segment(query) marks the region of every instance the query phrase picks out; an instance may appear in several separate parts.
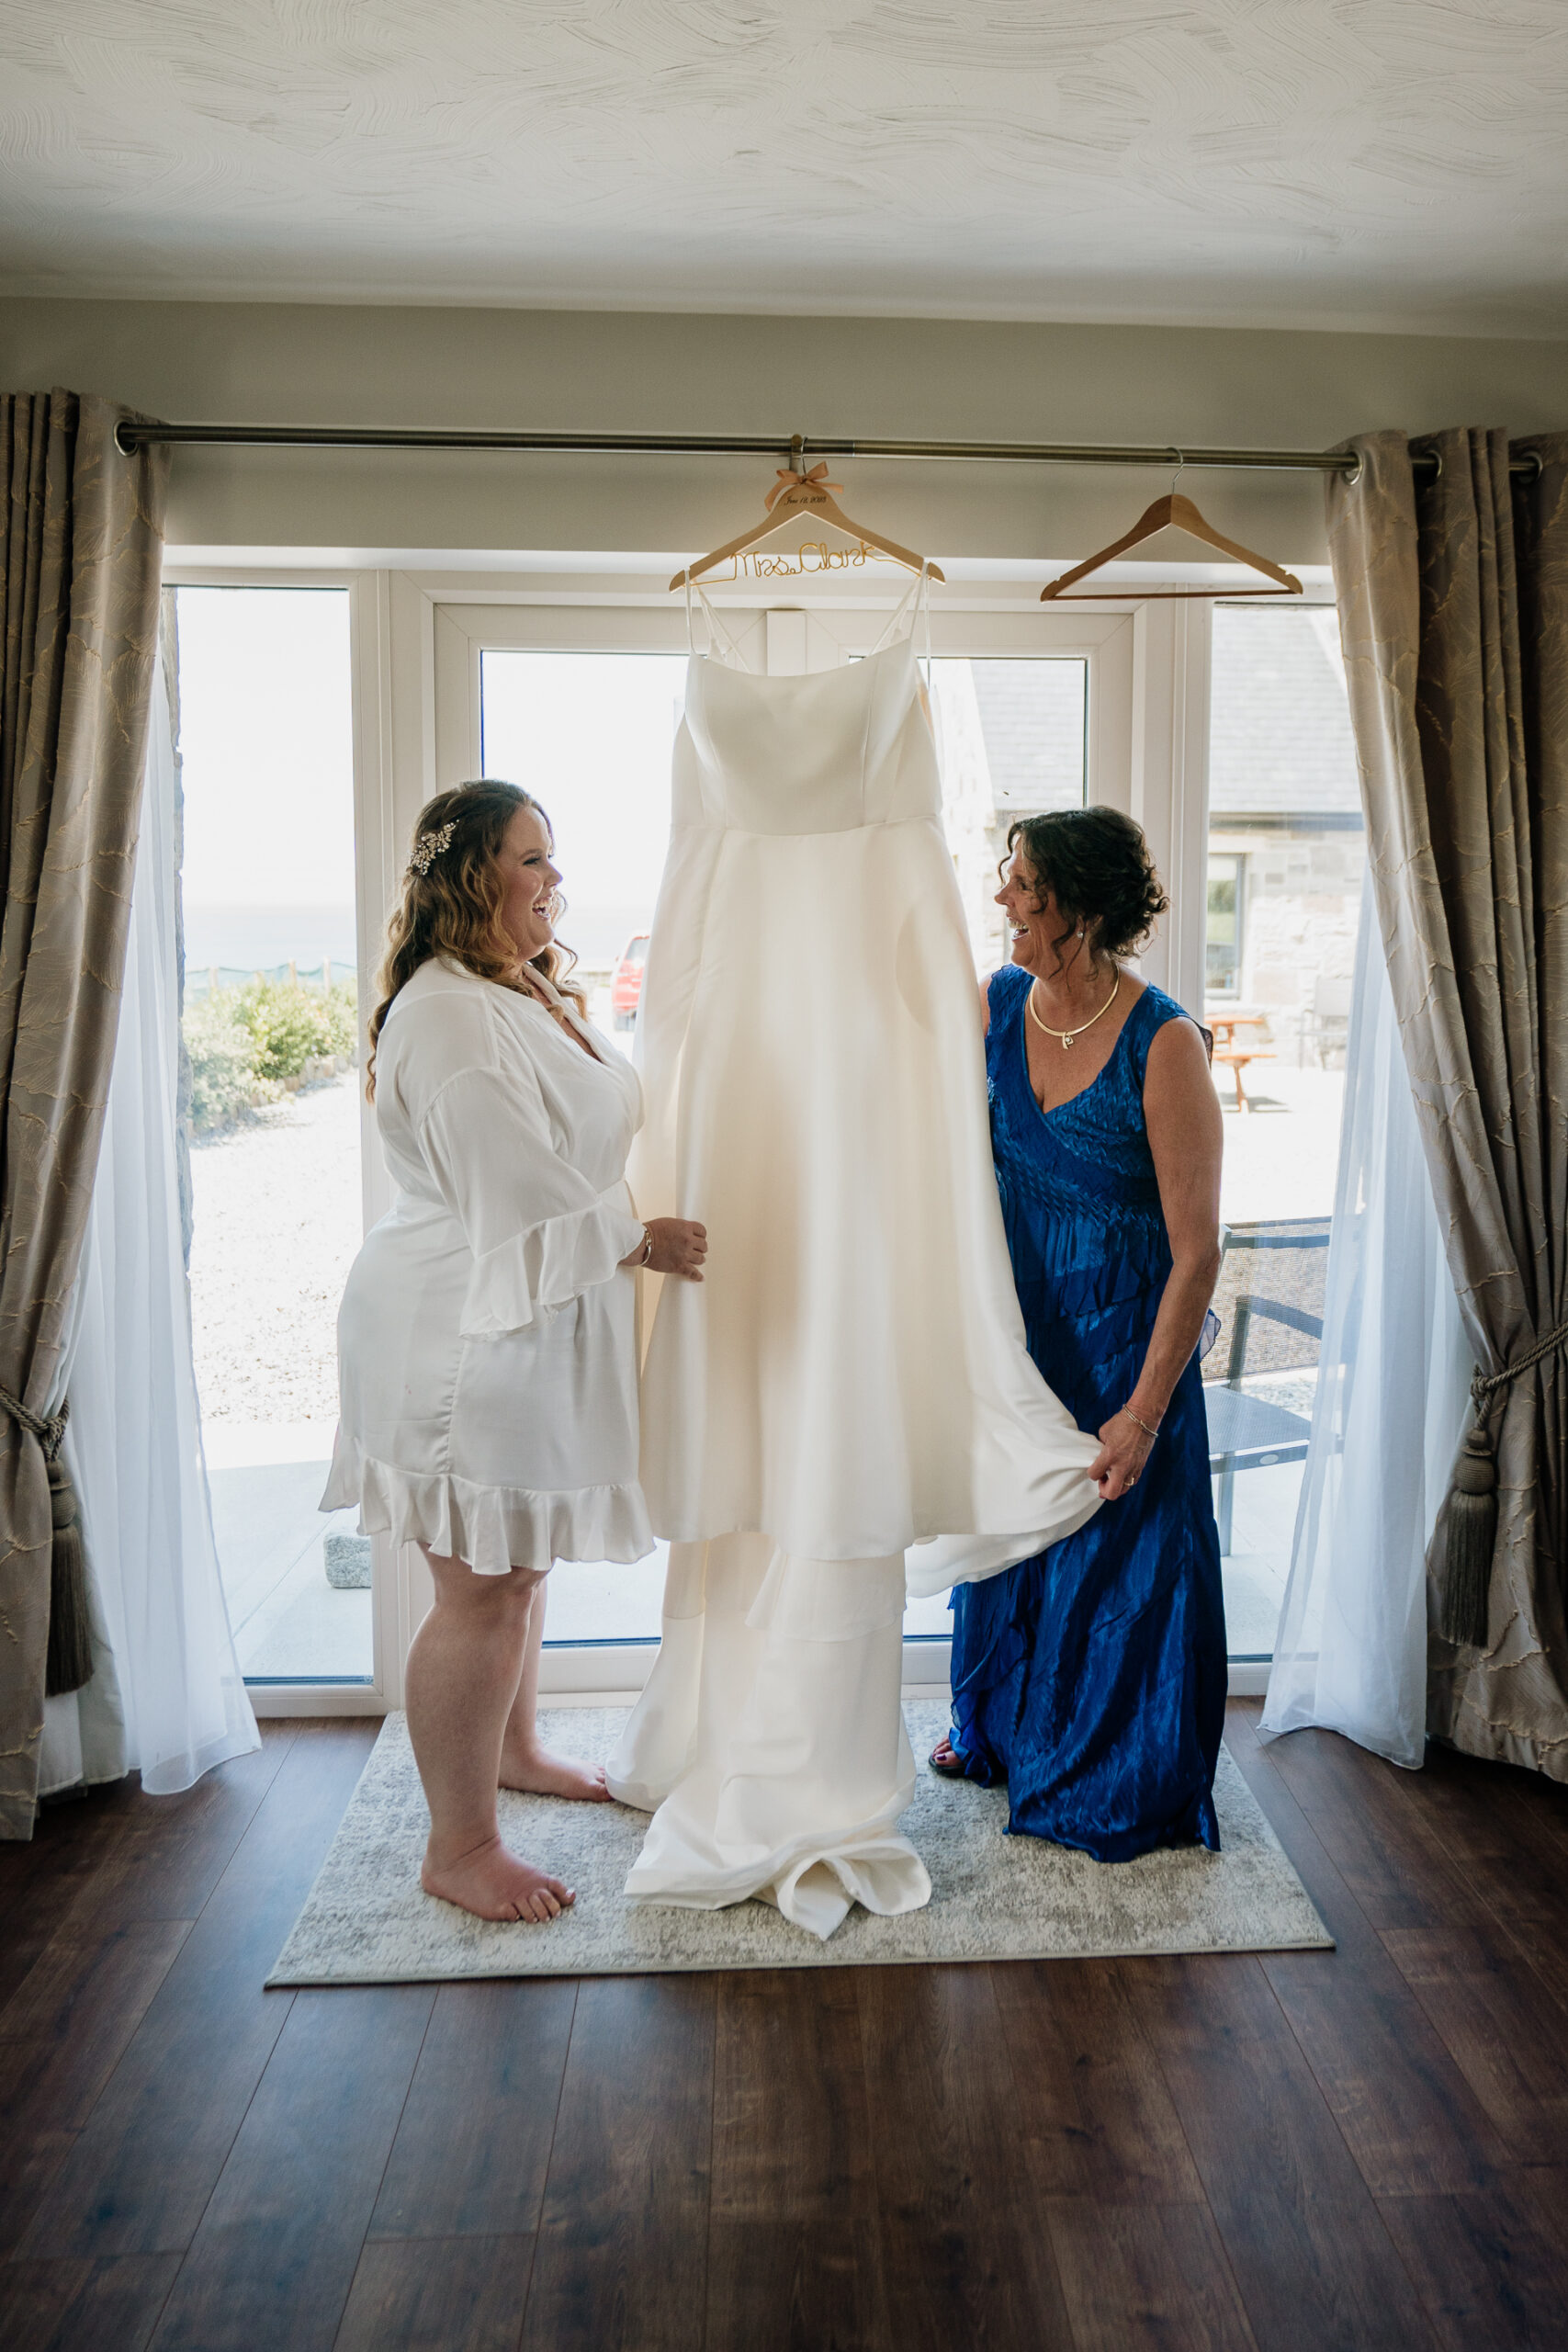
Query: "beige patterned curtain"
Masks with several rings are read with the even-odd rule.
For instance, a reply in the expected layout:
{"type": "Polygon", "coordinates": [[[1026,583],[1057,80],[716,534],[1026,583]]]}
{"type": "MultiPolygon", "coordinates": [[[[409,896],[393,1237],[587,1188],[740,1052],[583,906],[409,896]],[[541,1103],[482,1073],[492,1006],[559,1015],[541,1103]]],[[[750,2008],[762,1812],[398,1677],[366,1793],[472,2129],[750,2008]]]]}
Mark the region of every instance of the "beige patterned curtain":
{"type": "Polygon", "coordinates": [[[57,1379],[94,1176],[118,1020],[156,638],[167,451],[122,456],[113,435],[126,412],[105,400],[61,392],[0,397],[0,453],[6,499],[0,600],[5,632],[0,674],[0,1385],[19,1409],[0,1411],[0,1837],[31,1836],[50,1639],[54,1520],[48,1457],[62,1406],[57,1379]]]}
{"type": "Polygon", "coordinates": [[[1387,432],[1356,441],[1359,476],[1328,482],[1330,542],[1377,904],[1403,1046],[1451,1273],[1479,1367],[1478,1430],[1463,1453],[1427,1555],[1435,1621],[1429,1653],[1428,1730],[1465,1750],[1568,1777],[1568,1392],[1562,1354],[1568,1300],[1568,433],[1510,445],[1503,432],[1453,430],[1419,444],[1441,460],[1438,478],[1416,486],[1405,436],[1387,432]],[[1512,475],[1509,458],[1535,460],[1527,475],[1512,475]]]}

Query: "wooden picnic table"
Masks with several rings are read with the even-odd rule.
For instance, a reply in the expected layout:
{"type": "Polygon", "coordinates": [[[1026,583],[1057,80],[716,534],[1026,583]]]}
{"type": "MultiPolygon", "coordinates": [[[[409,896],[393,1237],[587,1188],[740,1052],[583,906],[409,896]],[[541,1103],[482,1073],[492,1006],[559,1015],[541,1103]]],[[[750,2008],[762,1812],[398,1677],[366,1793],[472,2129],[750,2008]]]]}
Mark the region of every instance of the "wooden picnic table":
{"type": "Polygon", "coordinates": [[[1235,1042],[1235,1033],[1241,1028],[1267,1026],[1267,1016],[1259,1013],[1217,1013],[1206,1011],[1205,1021],[1214,1033],[1215,1042],[1212,1058],[1213,1062],[1224,1064],[1232,1069],[1238,1111],[1249,1111],[1251,1107],[1244,1090],[1242,1072],[1253,1058],[1274,1058],[1271,1049],[1235,1042]]]}

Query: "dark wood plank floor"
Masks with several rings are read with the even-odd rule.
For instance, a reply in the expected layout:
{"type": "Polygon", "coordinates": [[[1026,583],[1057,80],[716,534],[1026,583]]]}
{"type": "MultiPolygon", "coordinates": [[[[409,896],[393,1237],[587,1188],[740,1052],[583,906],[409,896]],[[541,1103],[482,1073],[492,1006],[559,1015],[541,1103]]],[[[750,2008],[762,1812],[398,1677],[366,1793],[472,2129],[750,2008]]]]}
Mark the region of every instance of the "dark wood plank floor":
{"type": "Polygon", "coordinates": [[[376,1733],[373,1723],[271,1724],[263,1748],[175,1799],[147,1799],[130,1783],[48,1811],[29,1848],[0,1848],[0,2338],[8,2352],[1563,2352],[1568,2346],[1568,1790],[1435,1751],[1425,1773],[1402,1775],[1327,1734],[1258,1744],[1255,1704],[1234,1702],[1229,1743],[1339,1942],[1334,1953],[264,1993],[261,1983],[318,1865],[376,1733]]]}

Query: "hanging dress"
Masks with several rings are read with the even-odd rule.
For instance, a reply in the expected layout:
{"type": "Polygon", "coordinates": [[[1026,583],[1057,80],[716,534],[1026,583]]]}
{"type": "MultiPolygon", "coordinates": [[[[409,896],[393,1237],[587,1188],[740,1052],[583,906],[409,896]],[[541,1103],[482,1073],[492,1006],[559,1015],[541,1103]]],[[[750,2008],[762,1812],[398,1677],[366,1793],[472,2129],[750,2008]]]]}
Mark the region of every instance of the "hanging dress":
{"type": "Polygon", "coordinates": [[[628,1171],[641,1215],[701,1218],[709,1235],[705,1281],[660,1284],[644,1369],[642,1474],[654,1527],[671,1539],[660,1657],[609,1770],[614,1793],[655,1814],[626,1891],[635,1899],[712,1906],[762,1894],[815,1933],[829,1934],[854,1898],[880,1913],[916,1907],[929,1897],[926,1871],[895,1825],[912,1796],[914,1765],[898,1705],[904,1595],[995,1572],[1082,1524],[1100,1505],[1086,1468],[1096,1453],[1030,1363],[1007,1253],[988,1137],[980,1003],[958,889],[941,823],[940,773],[910,635],[857,662],[823,673],[771,678],[694,654],[674,759],[672,835],[645,967],[637,1041],[648,1116],[628,1171]]]}

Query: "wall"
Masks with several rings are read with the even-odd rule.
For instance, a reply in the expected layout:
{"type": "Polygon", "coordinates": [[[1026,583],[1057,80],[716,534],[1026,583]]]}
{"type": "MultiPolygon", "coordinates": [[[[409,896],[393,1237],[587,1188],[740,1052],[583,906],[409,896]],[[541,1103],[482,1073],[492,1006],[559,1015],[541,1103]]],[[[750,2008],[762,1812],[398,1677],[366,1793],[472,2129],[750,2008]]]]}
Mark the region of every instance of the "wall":
{"type": "MultiPolygon", "coordinates": [[[[12,299],[0,302],[0,385],[28,390],[62,383],[175,419],[582,430],[725,432],[1328,447],[1359,429],[1504,424],[1516,433],[1568,424],[1568,354],[1562,344],[1396,336],[959,322],[12,299]]],[[[759,510],[766,460],[508,458],[184,450],[176,452],[169,538],[176,548],[293,548],[408,557],[449,550],[689,550],[729,537],[759,510]]],[[[1024,469],[845,461],[833,469],[851,513],[941,557],[1065,561],[1116,537],[1168,481],[1144,469],[1024,469]]],[[[1321,481],[1315,477],[1206,474],[1187,480],[1215,525],[1292,565],[1325,561],[1321,481]]]]}

